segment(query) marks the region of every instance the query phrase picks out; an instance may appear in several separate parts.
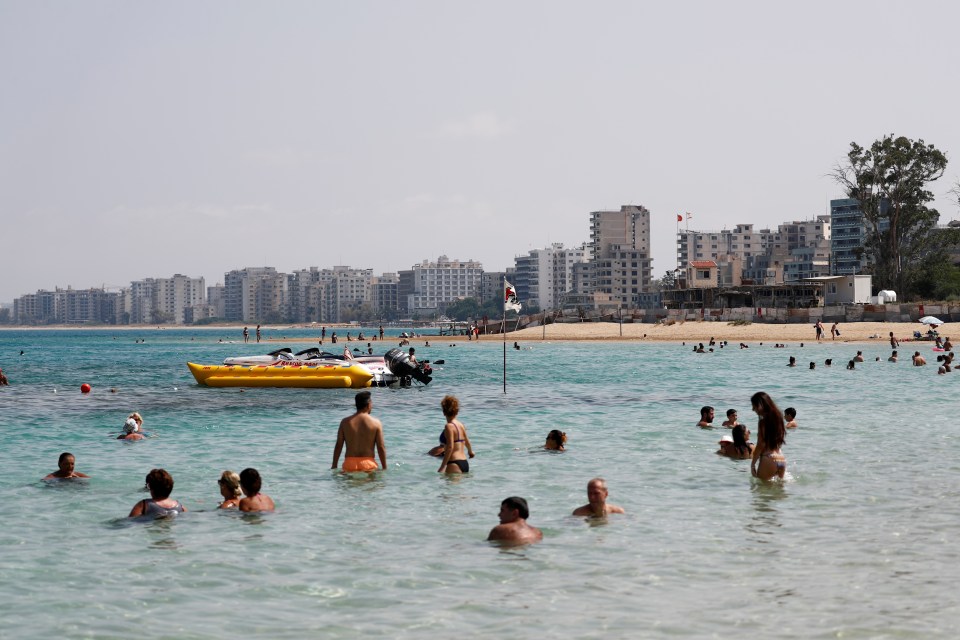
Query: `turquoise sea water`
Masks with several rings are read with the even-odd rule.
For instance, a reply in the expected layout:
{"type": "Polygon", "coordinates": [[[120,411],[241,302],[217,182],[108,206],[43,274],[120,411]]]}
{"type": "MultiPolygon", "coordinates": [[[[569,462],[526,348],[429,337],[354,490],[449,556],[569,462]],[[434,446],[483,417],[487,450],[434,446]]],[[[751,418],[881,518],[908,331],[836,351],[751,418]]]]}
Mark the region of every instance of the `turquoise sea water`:
{"type": "MultiPolygon", "coordinates": [[[[935,368],[869,361],[890,351],[880,344],[733,348],[699,356],[676,344],[526,342],[522,351],[508,350],[507,394],[503,394],[501,343],[413,343],[421,357],[446,360],[430,386],[400,390],[374,389],[374,414],[384,422],[390,470],[375,476],[348,476],[329,470],[338,421],[353,410],[353,390],[213,389],[196,386],[184,363],[218,363],[226,356],[265,352],[258,344],[218,344],[218,331],[0,331],[0,365],[13,384],[0,392],[0,638],[429,637],[642,637],[921,638],[953,636],[960,617],[955,591],[960,507],[960,462],[955,391],[960,373],[937,377],[935,368]],[[769,392],[781,407],[796,406],[800,428],[787,436],[788,483],[763,484],[750,478],[749,463],[715,456],[721,430],[695,428],[703,403],[717,407],[717,425],[731,406],[756,431],[748,397],[760,389],[769,392]],[[425,455],[444,425],[439,400],[455,393],[477,454],[468,476],[453,479],[437,474],[438,460],[425,455]],[[279,508],[271,515],[216,512],[219,473],[257,467],[279,508]],[[505,496],[522,495],[530,501],[531,523],[544,529],[544,543],[506,550],[484,542],[505,496]],[[191,511],[173,520],[131,523],[123,516],[144,496],[143,477],[153,467],[165,467],[176,478],[174,493],[191,511]],[[628,514],[595,523],[568,514],[586,501],[586,482],[598,474],[608,479],[611,500],[628,514]],[[64,450],[76,454],[78,470],[94,476],[87,482],[41,483],[64,450]],[[155,438],[131,444],[113,440],[128,413],[137,409],[155,438]],[[568,451],[558,454],[539,449],[552,427],[568,432],[568,451]],[[853,372],[842,366],[859,348],[869,359],[853,372]],[[796,355],[801,367],[785,368],[787,356],[796,355]],[[78,391],[84,381],[95,387],[89,396],[78,391]]],[[[316,344],[314,334],[303,333],[300,349],[316,344]]]]}

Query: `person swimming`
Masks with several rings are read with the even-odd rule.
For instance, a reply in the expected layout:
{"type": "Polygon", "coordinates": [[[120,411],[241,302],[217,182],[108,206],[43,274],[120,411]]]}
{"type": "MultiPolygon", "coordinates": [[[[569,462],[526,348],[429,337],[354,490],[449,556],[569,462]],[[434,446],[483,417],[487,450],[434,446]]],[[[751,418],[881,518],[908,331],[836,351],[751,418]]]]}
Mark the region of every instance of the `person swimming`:
{"type": "Polygon", "coordinates": [[[565,451],[565,443],[567,439],[566,433],[556,429],[549,432],[546,438],[544,449],[548,450],[565,451]]]}
{"type": "Polygon", "coordinates": [[[58,470],[49,474],[42,479],[46,480],[83,478],[90,478],[86,474],[75,471],[75,456],[71,453],[65,452],[60,455],[58,462],[58,470]]]}

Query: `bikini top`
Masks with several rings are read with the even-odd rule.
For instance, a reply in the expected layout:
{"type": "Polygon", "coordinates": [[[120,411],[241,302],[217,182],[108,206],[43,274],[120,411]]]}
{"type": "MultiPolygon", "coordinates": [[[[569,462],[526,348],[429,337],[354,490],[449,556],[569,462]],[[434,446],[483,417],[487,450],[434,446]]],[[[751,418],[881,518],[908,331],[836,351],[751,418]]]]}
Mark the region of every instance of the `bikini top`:
{"type": "MultiPolygon", "coordinates": [[[[439,442],[444,445],[447,444],[445,432],[445,428],[441,433],[439,437],[439,442]]],[[[455,423],[454,423],[457,428],[458,434],[459,435],[465,436],[465,432],[461,426],[455,423]]],[[[455,442],[464,442],[466,438],[462,437],[453,441],[455,442]]]]}

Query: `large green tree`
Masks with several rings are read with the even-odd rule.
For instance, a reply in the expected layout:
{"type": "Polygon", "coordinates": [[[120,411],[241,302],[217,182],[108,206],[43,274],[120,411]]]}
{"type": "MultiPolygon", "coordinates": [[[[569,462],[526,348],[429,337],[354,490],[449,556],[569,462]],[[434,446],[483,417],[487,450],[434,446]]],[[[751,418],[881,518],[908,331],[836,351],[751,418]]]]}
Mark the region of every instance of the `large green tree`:
{"type": "Polygon", "coordinates": [[[850,197],[859,201],[866,229],[864,252],[868,259],[876,287],[896,290],[904,300],[918,293],[917,282],[923,275],[923,263],[933,259],[940,259],[943,249],[943,238],[933,232],[939,218],[937,210],[928,206],[935,196],[927,187],[943,175],[947,162],[946,156],[932,145],[891,134],[873,142],[868,149],[851,142],[846,162],[836,167],[832,175],[850,197]]]}

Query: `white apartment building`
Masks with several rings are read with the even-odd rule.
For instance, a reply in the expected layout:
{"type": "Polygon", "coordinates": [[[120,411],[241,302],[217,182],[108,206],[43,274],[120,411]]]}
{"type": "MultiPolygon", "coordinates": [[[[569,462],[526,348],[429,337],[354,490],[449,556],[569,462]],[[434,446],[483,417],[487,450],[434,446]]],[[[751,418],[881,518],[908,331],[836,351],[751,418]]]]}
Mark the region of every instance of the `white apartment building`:
{"type": "Polygon", "coordinates": [[[260,280],[277,275],[276,269],[272,267],[248,267],[243,269],[226,272],[224,280],[224,318],[229,321],[253,322],[258,321],[257,296],[260,280]]]}
{"type": "Polygon", "coordinates": [[[465,261],[451,260],[446,256],[440,256],[435,263],[425,260],[411,268],[407,273],[399,272],[402,292],[406,287],[401,285],[407,280],[410,289],[406,294],[407,313],[436,313],[447,304],[463,298],[478,298],[481,292],[481,280],[483,271],[481,263],[471,260],[465,261]]]}
{"type": "Polygon", "coordinates": [[[318,282],[325,287],[321,313],[325,322],[343,322],[349,319],[354,319],[359,313],[362,306],[370,302],[370,287],[373,276],[373,269],[355,269],[348,266],[335,266],[331,269],[324,269],[318,270],[318,282]]]}
{"type": "Polygon", "coordinates": [[[204,278],[192,278],[178,273],[169,278],[150,278],[132,282],[128,293],[124,291],[123,311],[129,313],[129,322],[133,324],[159,324],[164,323],[185,324],[187,320],[185,310],[191,306],[206,304],[206,291],[204,278]]]}
{"type": "Polygon", "coordinates": [[[530,250],[526,256],[515,257],[515,280],[510,282],[515,286],[519,300],[523,304],[543,310],[558,308],[563,304],[563,295],[573,289],[574,273],[574,264],[587,262],[589,251],[585,243],[579,247],[565,249],[562,243],[553,243],[549,248],[530,250]]]}

